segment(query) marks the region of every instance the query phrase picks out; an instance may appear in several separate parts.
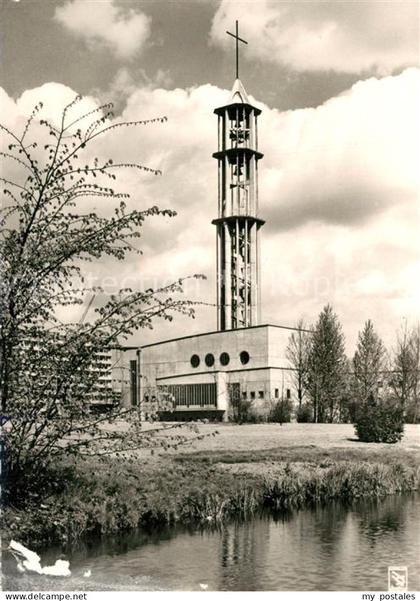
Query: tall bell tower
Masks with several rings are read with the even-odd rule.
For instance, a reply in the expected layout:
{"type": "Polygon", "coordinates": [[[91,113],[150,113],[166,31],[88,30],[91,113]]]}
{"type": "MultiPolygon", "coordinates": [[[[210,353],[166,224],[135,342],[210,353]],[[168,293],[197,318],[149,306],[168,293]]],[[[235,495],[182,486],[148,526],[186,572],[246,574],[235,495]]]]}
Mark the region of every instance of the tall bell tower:
{"type": "Polygon", "coordinates": [[[223,330],[247,327],[260,324],[259,228],[265,223],[258,215],[258,161],[264,156],[258,150],[258,142],[257,119],[262,111],[250,104],[245,90],[239,78],[238,51],[238,41],[248,43],[238,37],[238,23],[236,20],[236,35],[226,32],[236,39],[236,75],[230,103],[213,111],[218,117],[218,151],[212,155],[218,162],[218,218],[213,220],[217,230],[217,297],[218,329],[223,330]]]}

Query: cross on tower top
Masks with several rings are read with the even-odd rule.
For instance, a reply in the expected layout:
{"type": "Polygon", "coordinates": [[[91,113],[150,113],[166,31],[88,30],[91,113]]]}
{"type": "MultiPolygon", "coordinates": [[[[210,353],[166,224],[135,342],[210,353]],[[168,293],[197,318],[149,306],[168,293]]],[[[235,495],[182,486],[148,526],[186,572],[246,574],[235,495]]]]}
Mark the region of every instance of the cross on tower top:
{"type": "Polygon", "coordinates": [[[248,44],[249,43],[245,40],[239,37],[238,26],[238,20],[236,20],[236,33],[234,34],[228,31],[226,31],[226,33],[234,38],[235,38],[236,44],[236,79],[240,78],[239,77],[239,51],[238,42],[240,41],[244,43],[244,44],[248,44]]]}

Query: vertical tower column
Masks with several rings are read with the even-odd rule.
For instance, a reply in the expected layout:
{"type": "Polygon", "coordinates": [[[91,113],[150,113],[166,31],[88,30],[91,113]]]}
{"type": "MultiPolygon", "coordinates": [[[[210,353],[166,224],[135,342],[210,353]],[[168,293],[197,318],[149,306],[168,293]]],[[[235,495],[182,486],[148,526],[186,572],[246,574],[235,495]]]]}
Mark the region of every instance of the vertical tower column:
{"type": "Polygon", "coordinates": [[[260,317],[260,302],[258,230],[265,222],[258,217],[258,200],[257,163],[263,156],[257,149],[257,119],[261,111],[249,103],[246,93],[241,82],[237,79],[233,87],[231,103],[214,111],[218,116],[218,151],[212,155],[218,160],[218,218],[213,221],[217,228],[217,294],[218,330],[241,328],[258,324],[260,317]]]}

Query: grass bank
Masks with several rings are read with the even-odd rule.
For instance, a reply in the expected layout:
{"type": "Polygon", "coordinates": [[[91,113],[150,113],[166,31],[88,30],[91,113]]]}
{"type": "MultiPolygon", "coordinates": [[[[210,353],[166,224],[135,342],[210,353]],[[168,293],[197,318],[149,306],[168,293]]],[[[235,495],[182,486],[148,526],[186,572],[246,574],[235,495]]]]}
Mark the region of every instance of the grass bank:
{"type": "Polygon", "coordinates": [[[275,447],[249,450],[217,450],[205,449],[151,458],[109,458],[104,461],[90,460],[73,466],[73,475],[65,482],[61,494],[45,497],[41,505],[27,507],[23,510],[7,509],[3,517],[3,537],[5,542],[12,537],[34,549],[39,549],[50,543],[66,544],[94,535],[128,531],[143,525],[204,523],[213,524],[234,517],[248,517],[262,509],[280,510],[297,508],[316,503],[324,503],[334,499],[349,501],[363,497],[370,498],[416,490],[419,484],[419,471],[417,454],[400,446],[388,446],[385,450],[375,445],[327,447],[279,445],[275,447]]]}

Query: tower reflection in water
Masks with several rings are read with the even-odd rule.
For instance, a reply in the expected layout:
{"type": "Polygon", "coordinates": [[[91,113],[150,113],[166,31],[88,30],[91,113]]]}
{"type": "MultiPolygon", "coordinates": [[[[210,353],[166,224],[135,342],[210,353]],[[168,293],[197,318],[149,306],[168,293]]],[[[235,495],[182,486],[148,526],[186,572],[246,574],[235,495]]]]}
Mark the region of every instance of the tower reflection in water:
{"type": "Polygon", "coordinates": [[[264,590],[265,586],[262,580],[269,547],[270,529],[270,522],[266,519],[244,523],[236,523],[228,528],[223,529],[221,536],[220,555],[219,590],[264,590]]]}

